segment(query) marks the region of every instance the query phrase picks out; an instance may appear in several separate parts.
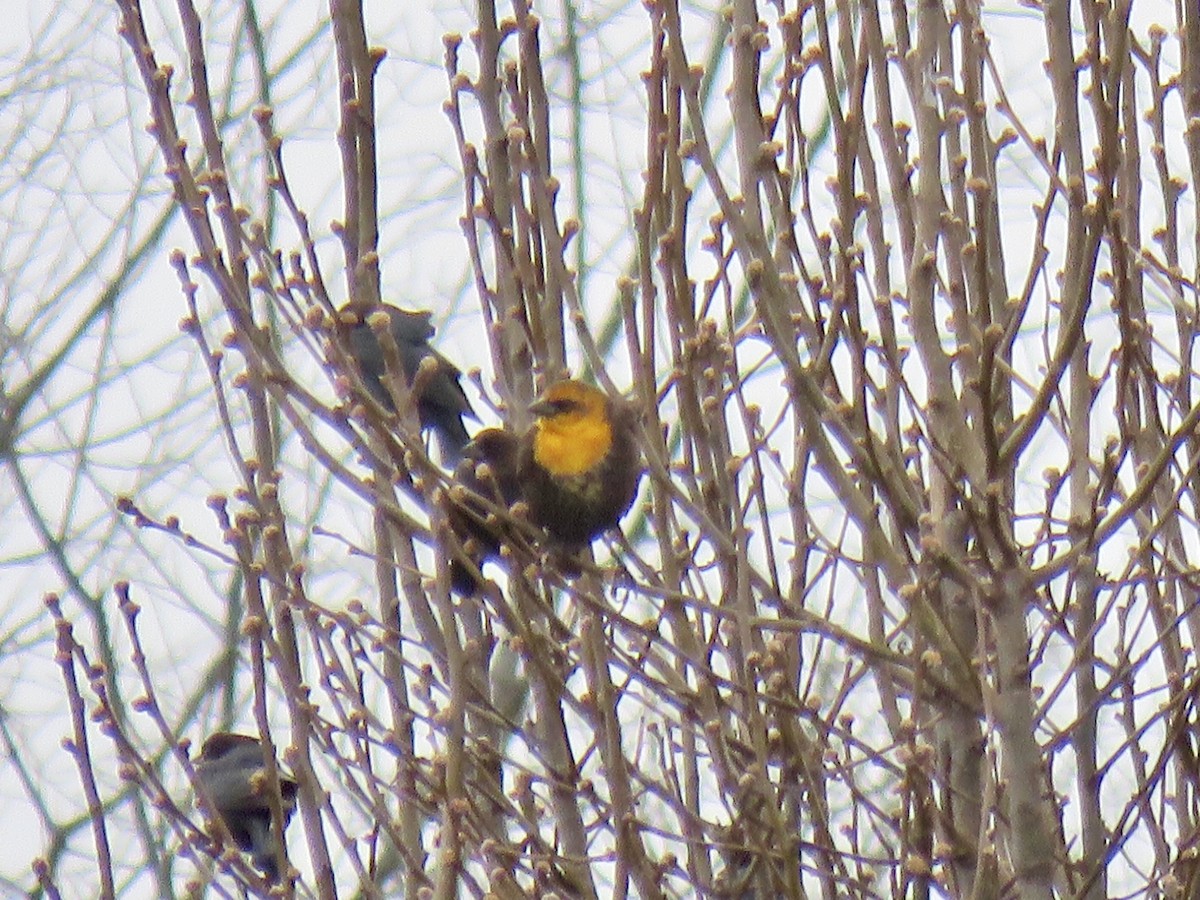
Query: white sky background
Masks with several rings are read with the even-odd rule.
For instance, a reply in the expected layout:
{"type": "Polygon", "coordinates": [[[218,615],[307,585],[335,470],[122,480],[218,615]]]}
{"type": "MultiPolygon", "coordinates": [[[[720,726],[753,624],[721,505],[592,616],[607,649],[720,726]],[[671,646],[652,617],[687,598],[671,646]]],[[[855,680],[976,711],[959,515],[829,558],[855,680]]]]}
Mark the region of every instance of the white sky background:
{"type": "MultiPolygon", "coordinates": [[[[114,497],[127,494],[155,516],[178,515],[185,530],[219,546],[220,536],[204,499],[238,484],[225,445],[212,439],[211,388],[193,342],[177,330],[186,308],[167,255],[175,247],[193,253],[191,238],[174,217],[168,232],[119,294],[115,315],[96,320],[23,417],[20,466],[43,518],[70,538],[65,558],[86,576],[81,588],[103,602],[118,645],[126,644],[110,586],[125,578],[143,609],[139,628],[164,698],[189,696],[218,645],[228,573],[221,564],[161,534],[136,531],[114,508],[114,497]],[[75,449],[83,434],[92,449],[81,481],[75,449]]],[[[0,318],[25,334],[14,344],[0,334],[0,380],[7,391],[21,383],[54,351],[104,293],[120,257],[140,243],[169,200],[158,149],[145,132],[148,110],[110,4],[76,3],[48,11],[36,3],[9,15],[10,38],[0,37],[0,318]]],[[[459,156],[442,105],[447,95],[442,35],[472,27],[465,3],[368,3],[369,41],[389,51],[377,77],[382,268],[384,297],[403,306],[436,310],[438,349],[465,369],[482,368],[485,385],[492,375],[459,218],[462,213],[459,156]]],[[[58,821],[83,808],[77,774],[59,742],[70,733],[43,594],[59,591],[85,645],[96,638],[83,607],[34,532],[13,481],[0,478],[0,503],[9,525],[0,530],[0,853],[0,878],[23,889],[46,838],[9,756],[15,754],[58,821]]],[[[583,298],[600,319],[630,258],[630,214],[640,199],[645,138],[642,85],[646,16],[639,3],[580,4],[586,77],[589,268],[583,298]]],[[[340,251],[327,226],[342,215],[330,44],[323,32],[326,4],[290,1],[259,6],[275,63],[310,36],[317,54],[299,53],[275,98],[275,128],[285,136],[288,177],[321,247],[326,282],[335,298],[345,298],[340,251]]],[[[1041,67],[1045,53],[1040,19],[1014,2],[986,3],[988,34],[1018,116],[1034,135],[1048,132],[1052,107],[1020,73],[1041,67]]],[[[370,545],[371,514],[292,447],[284,491],[286,507],[361,546],[370,545]]],[[[349,557],[340,541],[311,536],[309,596],[336,608],[359,596],[371,606],[371,562],[349,557]]],[[[1001,188],[1012,204],[1005,228],[1030,228],[1029,204],[1042,200],[1044,175],[1032,172],[1023,191],[1019,147],[1007,153],[1001,188]]],[[[185,91],[186,71],[173,3],[145,9],[159,61],[176,66],[175,95],[185,91]]],[[[260,136],[245,111],[256,105],[247,71],[239,81],[247,95],[231,98],[227,148],[256,155],[260,136]]],[[[220,55],[242,6],[223,2],[205,17],[210,70],[223,72],[230,60],[220,55]]],[[[695,4],[693,60],[703,59],[709,33],[707,5],[695,4]]],[[[79,865],[81,898],[92,883],[86,830],[79,832],[79,865]]],[[[263,207],[260,183],[242,180],[236,188],[257,218],[263,207]]],[[[1106,306],[1098,303],[1088,335],[1104,348],[1106,306]]],[[[559,6],[544,11],[543,51],[550,55],[559,6]]],[[[1135,16],[1167,17],[1171,3],[1137,2],[1135,16]]],[[[562,63],[546,66],[553,95],[567,83],[562,63]]],[[[1029,260],[1009,258],[1010,286],[1018,289],[1029,260]]],[[[569,216],[572,187],[564,167],[560,217],[569,216]]],[[[777,377],[769,371],[758,379],[767,408],[777,377]]],[[[295,248],[294,232],[281,215],[278,244],[295,248]]],[[[1043,352],[1041,335],[1029,334],[1030,370],[1043,352]]],[[[814,186],[833,163],[824,153],[814,160],[814,186]]],[[[334,396],[327,379],[300,356],[327,398],[334,396]]],[[[1147,297],[1165,320],[1172,312],[1162,295],[1147,297]]],[[[469,42],[463,42],[462,68],[475,72],[469,42]]],[[[212,311],[216,298],[205,284],[200,299],[212,311]]],[[[707,278],[712,264],[701,261],[692,274],[707,278]]],[[[716,111],[729,73],[719,72],[716,111]]],[[[704,210],[712,199],[701,189],[695,203],[704,210]]],[[[1035,494],[1041,469],[1026,471],[1035,494]]],[[[259,180],[260,169],[230,168],[259,180]]],[[[612,372],[621,384],[620,351],[612,372]]],[[[494,420],[477,401],[486,425],[494,420]]]]}

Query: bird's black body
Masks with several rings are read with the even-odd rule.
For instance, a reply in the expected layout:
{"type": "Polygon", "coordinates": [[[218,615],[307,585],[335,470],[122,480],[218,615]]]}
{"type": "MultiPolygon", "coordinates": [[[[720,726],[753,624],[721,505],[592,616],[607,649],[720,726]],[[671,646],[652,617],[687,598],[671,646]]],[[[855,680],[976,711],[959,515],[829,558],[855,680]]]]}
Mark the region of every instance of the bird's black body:
{"type": "MultiPolygon", "coordinates": [[[[275,850],[271,838],[271,814],[263,768],[263,757],[260,742],[252,736],[219,732],[206,739],[196,764],[196,775],[199,786],[222,820],[239,849],[250,854],[253,862],[269,881],[277,881],[279,877],[275,850]]],[[[295,808],[297,784],[292,778],[281,775],[279,780],[285,828],[295,808]]]]}
{"type": "MultiPolygon", "coordinates": [[[[517,438],[509,431],[497,428],[482,430],[464,449],[463,458],[454,474],[455,485],[466,489],[469,494],[454,489],[446,511],[450,528],[478,568],[488,559],[499,555],[502,526],[495,516],[496,508],[506,509],[521,499],[521,489],[517,474],[516,463],[518,453],[517,438]],[[475,494],[485,502],[472,499],[475,494]]],[[[458,559],[452,558],[450,564],[451,588],[461,594],[474,594],[478,581],[471,568],[458,559]]]]}
{"type": "MultiPolygon", "coordinates": [[[[437,434],[443,454],[450,462],[459,459],[469,438],[462,417],[475,415],[459,382],[460,370],[427,343],[435,332],[429,311],[409,311],[385,304],[377,308],[389,317],[391,335],[395,341],[408,385],[418,392],[416,407],[422,429],[431,429],[437,434]],[[418,374],[425,359],[433,359],[432,372],[418,374]]],[[[366,320],[371,310],[359,304],[350,304],[338,314],[350,320],[344,323],[350,350],[358,364],[364,385],[376,400],[388,410],[395,410],[392,396],[382,380],[386,372],[384,353],[378,338],[366,320]]]]}

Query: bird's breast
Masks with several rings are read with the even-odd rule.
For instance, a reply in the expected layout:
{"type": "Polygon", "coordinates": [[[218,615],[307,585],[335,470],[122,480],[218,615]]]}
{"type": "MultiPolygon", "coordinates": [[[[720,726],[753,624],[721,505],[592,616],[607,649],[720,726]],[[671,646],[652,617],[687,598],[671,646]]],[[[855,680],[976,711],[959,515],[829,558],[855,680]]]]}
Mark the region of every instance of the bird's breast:
{"type": "Polygon", "coordinates": [[[607,421],[584,418],[562,425],[551,420],[536,423],[533,438],[533,456],[538,465],[554,476],[561,478],[572,478],[593,471],[604,459],[612,446],[612,430],[607,421]]]}

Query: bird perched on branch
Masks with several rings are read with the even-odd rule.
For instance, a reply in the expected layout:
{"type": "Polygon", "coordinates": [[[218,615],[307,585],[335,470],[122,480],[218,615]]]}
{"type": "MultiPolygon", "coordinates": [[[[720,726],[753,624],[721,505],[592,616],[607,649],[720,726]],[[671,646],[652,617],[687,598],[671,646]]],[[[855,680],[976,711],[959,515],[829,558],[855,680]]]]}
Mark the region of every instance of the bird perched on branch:
{"type": "Polygon", "coordinates": [[[387,372],[386,355],[375,328],[389,330],[397,348],[405,382],[416,395],[416,407],[421,428],[432,430],[437,436],[444,459],[449,462],[458,460],[470,438],[462,421],[464,416],[474,417],[474,412],[459,382],[460,370],[427,343],[435,332],[430,311],[408,311],[382,303],[377,310],[361,302],[351,302],[340,310],[337,317],[338,325],[358,366],[364,385],[374,398],[389,411],[395,411],[392,395],[382,379],[387,372]],[[372,324],[371,319],[374,313],[387,317],[372,324]]]}
{"type": "MultiPolygon", "coordinates": [[[[463,458],[455,470],[447,511],[448,526],[463,546],[464,553],[475,562],[474,568],[478,569],[486,559],[499,555],[503,527],[499,517],[523,497],[517,472],[518,440],[511,432],[500,428],[488,428],[478,433],[463,451],[463,458]]],[[[475,591],[476,577],[472,568],[459,559],[452,558],[450,564],[451,588],[460,594],[469,595],[475,591]]]]}
{"type": "Polygon", "coordinates": [[[641,456],[637,441],[637,414],[626,401],[612,397],[577,380],[564,380],[549,387],[530,408],[536,419],[522,440],[517,466],[532,521],[542,527],[564,548],[577,552],[605,530],[614,526],[633,504],[641,471],[641,456]]]}
{"type": "MultiPolygon", "coordinates": [[[[530,407],[535,422],[520,438],[505,429],[487,429],[464,452],[464,460],[455,473],[455,488],[450,491],[449,526],[478,568],[485,559],[497,557],[505,528],[494,510],[522,500],[527,505],[531,522],[545,530],[550,544],[570,554],[580,551],[601,533],[614,526],[633,504],[641,471],[636,411],[626,402],[576,380],[562,380],[549,387],[530,407]],[[481,504],[472,494],[488,502],[481,504]]],[[[451,565],[452,587],[462,593],[472,593],[477,582],[473,571],[457,559],[451,565]]]]}
{"type": "MultiPolygon", "coordinates": [[[[276,851],[271,836],[271,811],[268,793],[271,789],[266,780],[262,748],[258,739],[249,735],[219,732],[209,737],[202,746],[195,770],[198,787],[222,821],[240,850],[250,853],[253,863],[271,883],[279,880],[276,851]]],[[[294,812],[298,785],[295,780],[281,773],[279,779],[284,828],[294,812]]]]}

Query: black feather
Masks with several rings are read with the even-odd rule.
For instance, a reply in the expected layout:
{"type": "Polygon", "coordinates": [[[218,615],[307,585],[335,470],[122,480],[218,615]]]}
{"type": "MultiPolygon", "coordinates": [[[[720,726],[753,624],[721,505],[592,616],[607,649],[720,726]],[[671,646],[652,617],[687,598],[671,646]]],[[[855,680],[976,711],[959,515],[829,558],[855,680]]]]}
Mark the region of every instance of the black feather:
{"type": "MultiPolygon", "coordinates": [[[[437,437],[446,462],[457,462],[470,438],[463,422],[463,416],[475,416],[459,380],[460,370],[429,345],[428,341],[434,334],[430,312],[404,310],[385,304],[379,308],[389,316],[391,334],[397,346],[407,385],[419,392],[416,405],[421,428],[434,431],[437,437]],[[422,371],[422,363],[428,359],[434,361],[422,371]]],[[[359,366],[364,385],[376,400],[390,411],[394,411],[393,399],[382,379],[386,371],[385,358],[379,340],[365,319],[367,311],[360,307],[353,307],[350,314],[358,314],[358,322],[349,327],[348,336],[350,349],[359,366]]]]}

